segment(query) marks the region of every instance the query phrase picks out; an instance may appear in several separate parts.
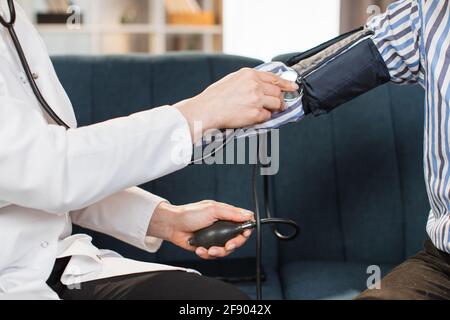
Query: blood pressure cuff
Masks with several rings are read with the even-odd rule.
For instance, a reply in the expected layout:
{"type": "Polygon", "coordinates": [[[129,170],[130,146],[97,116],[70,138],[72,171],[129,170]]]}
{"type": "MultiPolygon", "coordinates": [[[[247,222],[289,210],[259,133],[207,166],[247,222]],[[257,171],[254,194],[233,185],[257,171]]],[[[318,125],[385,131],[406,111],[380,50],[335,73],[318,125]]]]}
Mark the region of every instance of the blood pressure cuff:
{"type": "Polygon", "coordinates": [[[299,86],[300,95],[293,98],[285,99],[286,107],[284,111],[273,114],[271,119],[264,123],[234,131],[225,130],[205,136],[199,144],[196,150],[200,150],[199,155],[194,151],[193,163],[205,159],[203,149],[207,150],[206,154],[212,154],[211,150],[218,150],[223,149],[225,145],[234,139],[249,137],[278,128],[288,123],[300,121],[305,115],[310,114],[318,116],[329,112],[340,105],[390,80],[390,75],[386,65],[372,39],[374,33],[370,30],[361,28],[338,37],[302,54],[295,56],[285,63],[277,62],[265,63],[254,69],[273,73],[281,76],[285,73],[296,71],[298,75],[297,82],[299,86]]]}
{"type": "Polygon", "coordinates": [[[329,112],[338,106],[390,80],[390,75],[386,65],[372,39],[373,31],[361,28],[336,38],[309,51],[293,57],[286,64],[298,72],[298,83],[303,96],[302,101],[305,114],[311,113],[318,116],[329,112]]]}

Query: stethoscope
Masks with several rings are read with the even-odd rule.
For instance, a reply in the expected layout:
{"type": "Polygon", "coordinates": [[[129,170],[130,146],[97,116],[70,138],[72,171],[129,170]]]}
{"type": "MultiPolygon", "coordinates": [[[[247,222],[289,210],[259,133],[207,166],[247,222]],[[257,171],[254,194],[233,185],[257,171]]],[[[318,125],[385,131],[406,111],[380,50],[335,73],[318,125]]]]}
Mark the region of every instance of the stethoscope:
{"type": "Polygon", "coordinates": [[[4,26],[8,30],[25,73],[31,88],[39,103],[44,110],[53,121],[58,125],[68,129],[70,128],[54,111],[49,105],[46,101],[39,89],[35,81],[38,77],[38,75],[33,73],[31,70],[20,42],[15,31],[14,27],[16,20],[16,12],[14,2],[13,0],[8,0],[8,2],[10,17],[9,21],[6,21],[4,17],[0,15],[0,24],[4,26]]]}

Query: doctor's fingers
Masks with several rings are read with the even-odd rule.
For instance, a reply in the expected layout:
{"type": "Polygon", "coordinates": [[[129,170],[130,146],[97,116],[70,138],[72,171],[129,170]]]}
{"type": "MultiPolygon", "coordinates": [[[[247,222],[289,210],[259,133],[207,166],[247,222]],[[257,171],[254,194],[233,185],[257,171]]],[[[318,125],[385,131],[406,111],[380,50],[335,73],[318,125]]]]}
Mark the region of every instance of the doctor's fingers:
{"type": "MultiPolygon", "coordinates": [[[[283,100],[282,100],[281,96],[275,97],[267,95],[262,98],[262,102],[265,109],[272,112],[278,112],[283,110],[284,106],[283,100]]],[[[268,120],[271,118],[271,114],[270,117],[267,114],[268,120]]]]}
{"type": "MultiPolygon", "coordinates": [[[[230,240],[226,243],[225,248],[228,252],[231,252],[245,245],[245,244],[249,239],[250,238],[243,235],[240,235],[235,238],[231,240],[230,240]]],[[[247,231],[249,231],[248,229],[247,231]]]]}
{"type": "Polygon", "coordinates": [[[258,78],[262,81],[277,86],[283,91],[291,92],[299,89],[299,87],[296,83],[283,79],[279,76],[275,74],[268,72],[259,71],[258,73],[257,71],[258,78]]]}
{"type": "Polygon", "coordinates": [[[243,235],[240,235],[226,243],[225,247],[211,247],[208,251],[204,248],[199,248],[196,250],[196,254],[203,259],[209,260],[218,258],[222,258],[227,256],[235,252],[239,248],[243,246],[248,240],[251,234],[251,230],[246,230],[243,235]]]}
{"type": "Polygon", "coordinates": [[[197,248],[196,250],[196,254],[201,258],[205,260],[213,260],[218,258],[222,258],[227,256],[234,252],[234,250],[230,251],[228,251],[224,248],[218,247],[212,247],[208,250],[204,248],[197,248]]]}
{"type": "Polygon", "coordinates": [[[233,253],[238,249],[242,247],[249,239],[252,233],[250,230],[246,230],[244,233],[231,240],[226,243],[225,247],[212,247],[208,250],[204,248],[197,248],[196,253],[200,258],[208,260],[225,257],[233,253]]]}
{"type": "Polygon", "coordinates": [[[211,260],[216,259],[215,257],[211,257],[209,254],[207,249],[200,247],[195,250],[196,255],[202,259],[207,260],[211,260]]]}
{"type": "Polygon", "coordinates": [[[281,88],[277,86],[270,83],[261,82],[260,86],[265,96],[280,97],[282,93],[282,92],[281,88]]]}
{"type": "Polygon", "coordinates": [[[240,208],[235,207],[224,203],[212,202],[211,207],[212,213],[217,220],[226,221],[242,222],[246,222],[254,219],[254,213],[250,211],[240,208]]]}
{"type": "Polygon", "coordinates": [[[285,108],[284,93],[281,89],[280,87],[267,83],[262,83],[261,86],[263,92],[265,96],[273,97],[274,98],[279,99],[281,103],[280,107],[280,111],[284,110],[285,108]]]}
{"type": "Polygon", "coordinates": [[[235,248],[231,250],[227,250],[226,248],[222,247],[211,247],[208,251],[208,255],[212,258],[223,258],[231,254],[235,251],[236,248],[235,248]]]}

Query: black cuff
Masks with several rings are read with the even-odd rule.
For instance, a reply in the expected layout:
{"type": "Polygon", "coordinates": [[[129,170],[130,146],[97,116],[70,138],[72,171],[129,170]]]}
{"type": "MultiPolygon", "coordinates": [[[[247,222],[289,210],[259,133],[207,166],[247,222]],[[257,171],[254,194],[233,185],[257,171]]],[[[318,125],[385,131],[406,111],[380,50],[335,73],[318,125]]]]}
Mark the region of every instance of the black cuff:
{"type": "Polygon", "coordinates": [[[300,86],[303,91],[303,106],[306,114],[311,113],[316,116],[324,114],[329,112],[338,106],[372,89],[389,81],[390,75],[386,65],[382,57],[377,48],[371,39],[365,39],[348,50],[306,76],[300,76],[299,81],[300,86]]]}

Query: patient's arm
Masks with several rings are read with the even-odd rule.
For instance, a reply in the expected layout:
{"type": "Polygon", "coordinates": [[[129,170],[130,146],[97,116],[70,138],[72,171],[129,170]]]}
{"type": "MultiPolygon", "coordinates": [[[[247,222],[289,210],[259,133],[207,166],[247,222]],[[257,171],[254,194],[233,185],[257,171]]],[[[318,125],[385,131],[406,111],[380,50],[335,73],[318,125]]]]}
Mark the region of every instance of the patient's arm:
{"type": "Polygon", "coordinates": [[[372,89],[389,81],[400,84],[423,82],[423,73],[420,52],[420,24],[417,1],[413,0],[401,0],[391,5],[384,14],[372,18],[364,28],[348,33],[292,58],[284,64],[279,62],[275,62],[262,65],[258,69],[280,74],[293,68],[298,74],[298,83],[300,87],[301,98],[288,101],[286,110],[280,113],[276,113],[270,120],[262,124],[252,127],[252,129],[270,129],[277,128],[287,123],[299,121],[306,115],[311,113],[317,116],[327,113],[346,102],[372,89]]]}

